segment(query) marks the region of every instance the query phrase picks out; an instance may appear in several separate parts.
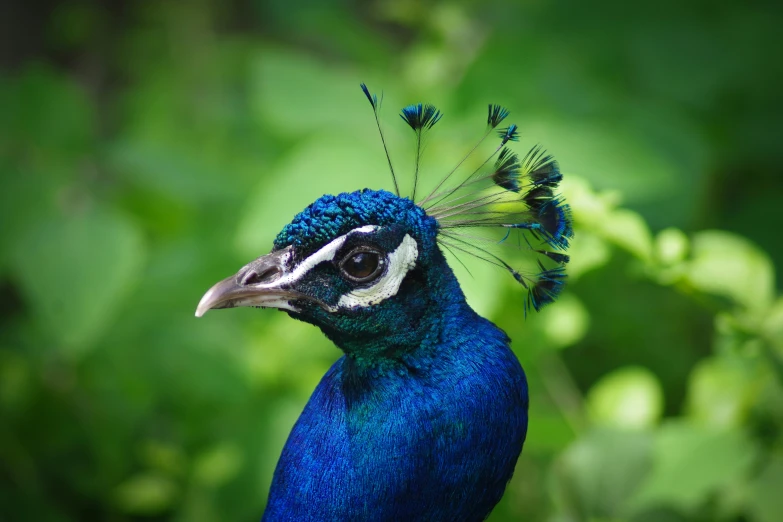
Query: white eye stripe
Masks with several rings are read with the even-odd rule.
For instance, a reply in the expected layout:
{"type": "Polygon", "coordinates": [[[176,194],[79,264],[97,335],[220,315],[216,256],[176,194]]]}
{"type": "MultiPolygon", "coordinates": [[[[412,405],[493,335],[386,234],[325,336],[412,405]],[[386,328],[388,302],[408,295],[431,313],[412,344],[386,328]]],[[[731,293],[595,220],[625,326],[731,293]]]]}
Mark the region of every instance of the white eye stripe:
{"type": "MultiPolygon", "coordinates": [[[[358,288],[340,297],[336,308],[326,307],[328,311],[335,312],[340,308],[368,307],[379,303],[397,294],[402,281],[409,271],[414,268],[418,255],[417,242],[407,233],[400,244],[392,253],[388,255],[386,272],[373,285],[367,288],[358,288]]],[[[319,264],[324,262],[333,261],[337,253],[343,246],[349,235],[356,232],[367,233],[376,230],[378,226],[368,225],[351,230],[346,234],[335,239],[302,261],[289,273],[269,283],[255,285],[260,288],[270,288],[286,286],[297,282],[308,272],[319,264]]],[[[285,258],[284,263],[288,263],[289,258],[285,258]]],[[[295,310],[290,305],[287,309],[295,310]]]]}
{"type": "Polygon", "coordinates": [[[320,263],[333,260],[337,252],[343,245],[350,234],[358,232],[363,233],[371,232],[379,227],[372,225],[367,225],[352,230],[346,234],[338,237],[299,263],[292,272],[268,284],[259,284],[258,287],[277,287],[293,283],[300,279],[309,271],[320,263]]]}
{"type": "Polygon", "coordinates": [[[400,244],[388,257],[388,266],[384,275],[371,287],[356,289],[340,297],[338,306],[344,308],[368,307],[379,303],[397,294],[402,281],[409,271],[414,268],[418,255],[417,242],[407,233],[400,244]]]}

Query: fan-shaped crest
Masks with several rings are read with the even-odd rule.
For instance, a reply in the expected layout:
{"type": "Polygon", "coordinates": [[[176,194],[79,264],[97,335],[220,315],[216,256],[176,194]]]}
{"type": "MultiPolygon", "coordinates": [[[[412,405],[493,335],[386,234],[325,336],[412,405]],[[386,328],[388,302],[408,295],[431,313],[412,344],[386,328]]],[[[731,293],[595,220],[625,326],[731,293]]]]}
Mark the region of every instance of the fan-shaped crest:
{"type": "MultiPolygon", "coordinates": [[[[418,103],[403,108],[400,116],[414,131],[416,140],[415,167],[411,199],[439,222],[438,244],[456,256],[458,252],[472,255],[507,270],[527,291],[524,308],[526,314],[531,308],[537,311],[558,297],[565,283],[565,266],[570,258],[565,254],[573,233],[570,207],[557,192],[562,175],[557,162],[537,144],[521,158],[506,145],[519,140],[519,129],[515,123],[503,128],[497,128],[510,114],[507,108],[493,104],[488,105],[487,128],[478,142],[437,184],[433,191],[421,200],[416,199],[423,135],[442,119],[442,114],[434,105],[418,103]],[[479,166],[467,175],[455,176],[494,130],[501,141],[479,166]],[[506,245],[528,252],[537,260],[533,271],[518,270],[505,260],[497,248],[506,245]]],[[[360,85],[372,106],[397,195],[401,195],[379,119],[380,103],[377,96],[371,93],[364,83],[360,85]]]]}

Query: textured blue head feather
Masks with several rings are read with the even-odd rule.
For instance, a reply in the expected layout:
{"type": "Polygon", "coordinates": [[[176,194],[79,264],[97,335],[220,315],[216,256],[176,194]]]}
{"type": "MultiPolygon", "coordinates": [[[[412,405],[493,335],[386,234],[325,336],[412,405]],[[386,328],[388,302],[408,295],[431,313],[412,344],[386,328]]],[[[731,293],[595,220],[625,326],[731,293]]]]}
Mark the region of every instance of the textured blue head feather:
{"type": "Polygon", "coordinates": [[[426,215],[425,211],[410,200],[383,190],[378,191],[365,189],[355,192],[336,195],[324,195],[295,216],[291,223],[285,226],[274,241],[274,249],[280,249],[292,245],[298,256],[305,257],[327,242],[352,230],[366,225],[389,226],[394,225],[401,226],[407,230],[426,246],[434,245],[437,229],[437,221],[426,215]]]}

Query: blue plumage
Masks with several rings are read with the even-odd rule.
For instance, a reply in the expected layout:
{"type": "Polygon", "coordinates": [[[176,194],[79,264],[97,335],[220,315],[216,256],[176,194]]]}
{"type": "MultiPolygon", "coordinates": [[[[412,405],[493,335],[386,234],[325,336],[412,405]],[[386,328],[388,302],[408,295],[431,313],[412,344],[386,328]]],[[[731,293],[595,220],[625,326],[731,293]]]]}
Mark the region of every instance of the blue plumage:
{"type": "Polygon", "coordinates": [[[538,283],[533,287],[529,293],[525,303],[525,313],[527,313],[531,307],[538,312],[544,305],[554,302],[561,292],[564,286],[566,276],[564,267],[560,266],[550,269],[545,269],[540,263],[541,272],[539,275],[538,283]]]}
{"type": "Polygon", "coordinates": [[[549,246],[564,250],[568,248],[570,239],[573,235],[570,207],[558,198],[552,198],[535,207],[533,213],[535,220],[530,222],[512,223],[505,225],[507,228],[528,230],[536,238],[542,238],[549,246]]]}
{"type": "Polygon", "coordinates": [[[379,107],[378,97],[374,94],[371,94],[366,84],[362,83],[360,87],[370,103],[374,111],[377,111],[379,107]]]}
{"type": "Polygon", "coordinates": [[[401,112],[401,118],[415,131],[425,129],[429,129],[437,123],[442,117],[442,113],[430,104],[425,104],[419,103],[404,107],[401,112]]]}
{"type": "MultiPolygon", "coordinates": [[[[293,220],[309,230],[317,229],[333,208],[359,208],[352,218],[335,226],[335,235],[367,221],[395,227],[401,215],[406,216],[405,230],[419,243],[421,255],[416,267],[406,278],[396,296],[373,307],[337,317],[315,304],[309,304],[294,316],[319,325],[327,336],[346,353],[323,378],[292,432],[275,473],[265,520],[483,520],[501,496],[524,441],[527,423],[527,389],[523,372],[503,332],[468,308],[459,285],[436,244],[437,222],[418,211],[396,215],[403,200],[385,192],[366,191],[323,198],[293,220]]],[[[333,266],[326,265],[308,283],[322,299],[333,304],[344,289],[329,287],[333,266]]],[[[280,246],[300,238],[287,235],[280,246]]],[[[290,224],[287,231],[304,229],[290,224]]],[[[319,235],[314,231],[307,244],[319,235]]]]}
{"type": "MultiPolygon", "coordinates": [[[[519,138],[516,124],[496,131],[502,143],[481,166],[455,185],[447,183],[477,146],[420,202],[415,198],[422,137],[443,115],[431,104],[414,104],[403,109],[401,116],[416,134],[416,167],[411,198],[401,196],[378,116],[381,101],[362,84],[362,89],[373,110],[397,193],[369,190],[323,196],[294,217],[274,241],[273,250],[212,287],[198,304],[198,317],[210,309],[243,306],[272,307],[287,311],[292,317],[318,326],[344,353],[318,385],[288,439],[275,472],[264,520],[275,521],[476,521],[484,519],[500,499],[522,449],[527,429],[528,390],[524,374],[503,331],[470,309],[443,252],[472,254],[508,271],[527,291],[522,308],[525,315],[554,301],[563,289],[568,256],[564,252],[573,234],[569,207],[555,191],[562,176],[554,160],[536,147],[521,160],[504,145],[519,138]],[[515,244],[539,258],[537,274],[514,269],[496,248],[515,244]],[[498,155],[488,172],[481,171],[494,155],[498,155]],[[503,239],[480,234],[499,230],[503,239]],[[514,233],[518,242],[505,241],[514,233]]],[[[485,138],[509,115],[507,108],[489,104],[485,138]]]]}
{"type": "Polygon", "coordinates": [[[274,241],[273,248],[278,250],[290,245],[294,246],[299,255],[307,255],[330,240],[358,227],[372,223],[380,226],[393,225],[402,226],[419,232],[421,241],[434,242],[438,223],[432,218],[428,218],[424,210],[406,198],[401,198],[386,191],[374,191],[365,189],[357,192],[340,194],[336,196],[324,195],[295,216],[291,223],[285,226],[274,241]],[[429,232],[424,233],[424,227],[429,232]]]}
{"type": "Polygon", "coordinates": [[[500,153],[495,163],[495,170],[493,174],[493,182],[497,185],[508,191],[517,192],[523,187],[520,177],[520,167],[518,156],[507,148],[503,148],[500,153]]]}
{"type": "Polygon", "coordinates": [[[518,141],[519,139],[518,128],[516,124],[512,124],[505,128],[497,130],[498,136],[502,139],[500,146],[504,145],[509,141],[518,141]]]}
{"type": "Polygon", "coordinates": [[[557,164],[552,156],[547,154],[540,146],[536,146],[527,153],[523,161],[525,171],[534,186],[541,186],[556,187],[562,179],[562,175],[557,164]]]}
{"type": "Polygon", "coordinates": [[[510,113],[507,109],[499,105],[495,104],[488,104],[488,114],[487,123],[489,127],[494,128],[498,126],[510,113]]]}

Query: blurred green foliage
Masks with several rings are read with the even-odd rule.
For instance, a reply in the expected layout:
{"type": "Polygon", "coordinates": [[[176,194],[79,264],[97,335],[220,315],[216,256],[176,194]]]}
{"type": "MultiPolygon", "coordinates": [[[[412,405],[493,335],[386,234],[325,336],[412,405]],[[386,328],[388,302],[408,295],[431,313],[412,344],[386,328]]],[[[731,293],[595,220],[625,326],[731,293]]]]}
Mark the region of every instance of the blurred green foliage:
{"type": "Polygon", "coordinates": [[[0,90],[0,520],[49,522],[98,520],[251,521],[260,515],[280,448],[313,387],[339,353],[317,330],[276,312],[241,309],[193,319],[196,302],[209,285],[270,248],[273,236],[295,213],[321,194],[391,185],[360,81],[385,92],[387,135],[400,171],[410,166],[409,143],[395,115],[396,107],[422,99],[437,104],[447,115],[431,139],[423,168],[431,183],[470,146],[482,127],[485,103],[507,103],[524,136],[522,148],[540,140],[560,161],[568,176],[564,190],[577,221],[568,291],[558,304],[523,322],[519,289],[491,267],[470,262],[473,278],[456,267],[473,306],[507,330],[529,375],[532,396],[529,439],[506,495],[490,519],[565,522],[783,521],[783,300],[774,267],[783,261],[781,163],[783,10],[774,2],[659,2],[638,5],[616,2],[427,2],[381,0],[370,2],[115,2],[49,1],[42,11],[19,2],[4,7],[0,90]]]}

